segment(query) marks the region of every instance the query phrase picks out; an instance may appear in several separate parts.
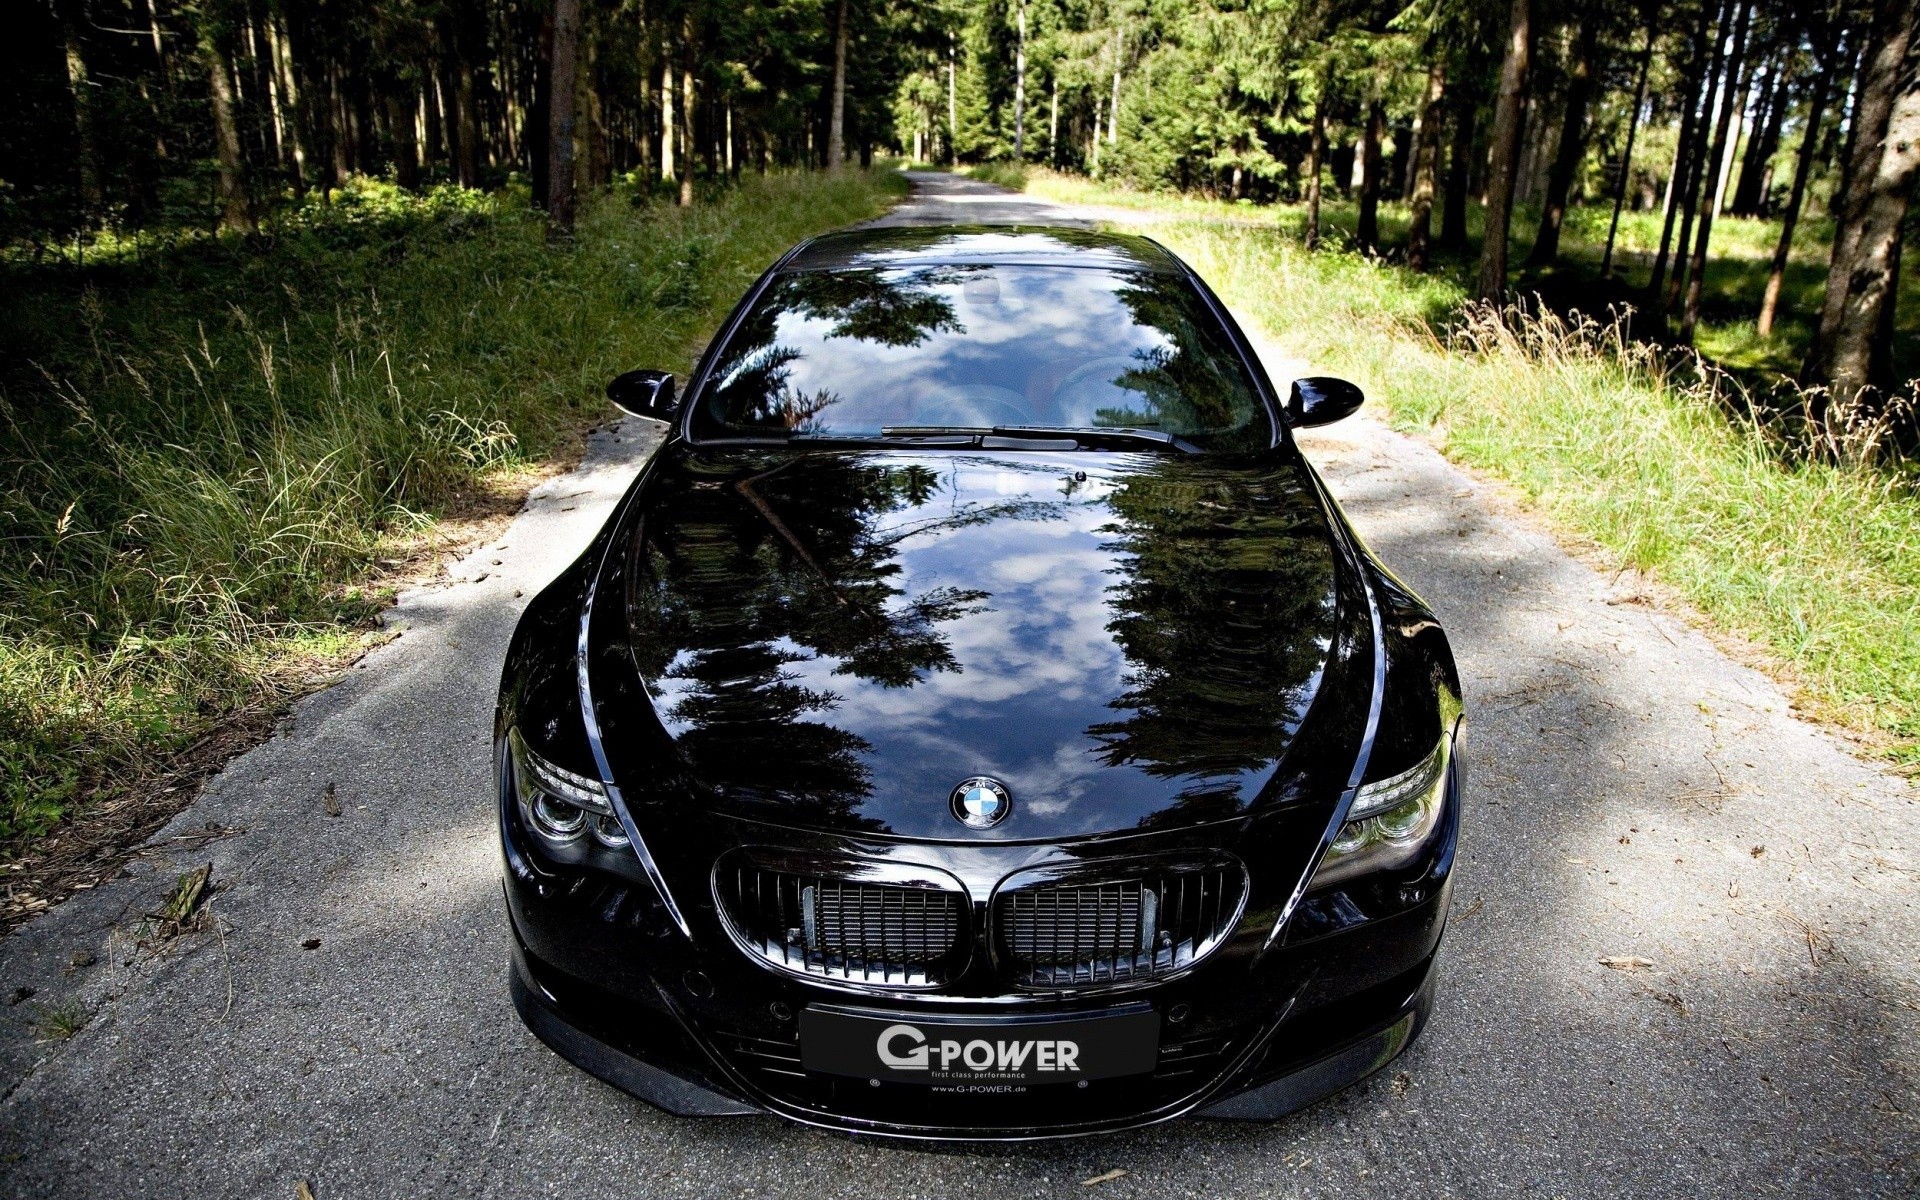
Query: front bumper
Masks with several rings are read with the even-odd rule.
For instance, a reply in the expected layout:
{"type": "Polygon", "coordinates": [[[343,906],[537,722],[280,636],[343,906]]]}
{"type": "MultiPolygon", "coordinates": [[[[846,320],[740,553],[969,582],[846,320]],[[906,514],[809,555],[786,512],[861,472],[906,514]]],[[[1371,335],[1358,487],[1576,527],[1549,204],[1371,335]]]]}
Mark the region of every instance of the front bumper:
{"type": "Polygon", "coordinates": [[[1341,1090],[1385,1067],[1419,1036],[1431,1012],[1435,987],[1433,959],[1331,1013],[1308,1014],[1292,1024],[1283,1019],[1217,1079],[1171,1105],[1092,1120],[1011,1126],[989,1121],[934,1124],[857,1117],[783,1101],[763,1093],[716,1056],[671,1006],[640,1023],[618,1018],[618,1004],[581,981],[565,979],[533,960],[516,936],[509,982],[515,1007],[531,1032],[568,1062],[635,1097],[678,1116],[727,1116],[771,1113],[816,1127],[925,1140],[1027,1140],[1086,1135],[1148,1125],[1188,1115],[1219,1119],[1268,1120],[1280,1118],[1341,1090]],[[1280,1040],[1297,1046],[1291,1054],[1281,1049],[1280,1040]]]}

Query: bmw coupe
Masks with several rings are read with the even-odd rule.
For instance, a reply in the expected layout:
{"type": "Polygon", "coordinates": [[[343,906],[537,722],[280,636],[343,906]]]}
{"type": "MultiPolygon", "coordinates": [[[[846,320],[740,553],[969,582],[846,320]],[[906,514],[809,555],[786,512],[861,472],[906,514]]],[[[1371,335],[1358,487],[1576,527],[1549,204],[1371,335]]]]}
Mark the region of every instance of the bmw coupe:
{"type": "Polygon", "coordinates": [[[1290,434],[1349,414],[1362,400],[1352,383],[1314,376],[1277,391],[1227,310],[1193,271],[1153,240],[1057,229],[955,227],[847,231],[803,242],[754,283],[687,380],[636,370],[611,382],[612,401],[669,429],[587,551],[525,609],[504,666],[495,734],[513,1001],[535,1035],[584,1070],[675,1114],[766,1113],[842,1130],[930,1139],[1019,1139],[1092,1133],[1182,1117],[1275,1118],[1340,1089],[1394,1059],[1428,1018],[1460,823],[1460,688],[1447,639],[1427,606],[1371,556],[1290,434]]]}

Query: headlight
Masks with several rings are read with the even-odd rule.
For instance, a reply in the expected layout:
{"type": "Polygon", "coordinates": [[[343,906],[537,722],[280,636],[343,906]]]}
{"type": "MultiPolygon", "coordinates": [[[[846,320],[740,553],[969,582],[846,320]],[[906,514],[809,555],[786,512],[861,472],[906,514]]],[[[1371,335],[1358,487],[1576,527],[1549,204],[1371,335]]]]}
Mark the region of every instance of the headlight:
{"type": "Polygon", "coordinates": [[[1371,872],[1405,866],[1415,861],[1442,817],[1452,740],[1445,732],[1431,754],[1413,768],[1383,780],[1361,785],[1345,821],[1309,885],[1316,888],[1371,872]]]}
{"type": "Polygon", "coordinates": [[[553,848],[570,847],[588,838],[599,845],[614,849],[628,847],[629,840],[614,812],[605,787],[601,782],[562,768],[533,752],[517,728],[508,733],[508,747],[517,804],[525,826],[553,848]]]}

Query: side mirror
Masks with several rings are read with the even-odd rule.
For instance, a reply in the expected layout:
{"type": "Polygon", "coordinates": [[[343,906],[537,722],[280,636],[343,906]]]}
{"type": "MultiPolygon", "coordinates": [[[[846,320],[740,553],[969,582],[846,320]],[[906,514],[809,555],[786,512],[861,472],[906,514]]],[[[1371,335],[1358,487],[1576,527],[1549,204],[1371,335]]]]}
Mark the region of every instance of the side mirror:
{"type": "Polygon", "coordinates": [[[1340,420],[1360,407],[1364,399],[1363,391],[1356,385],[1338,377],[1317,376],[1294,379],[1286,408],[1287,423],[1293,427],[1317,426],[1340,420]]]}
{"type": "Polygon", "coordinates": [[[611,402],[629,414],[656,420],[670,421],[676,413],[675,379],[671,372],[643,369],[620,374],[607,385],[606,394],[611,402]]]}

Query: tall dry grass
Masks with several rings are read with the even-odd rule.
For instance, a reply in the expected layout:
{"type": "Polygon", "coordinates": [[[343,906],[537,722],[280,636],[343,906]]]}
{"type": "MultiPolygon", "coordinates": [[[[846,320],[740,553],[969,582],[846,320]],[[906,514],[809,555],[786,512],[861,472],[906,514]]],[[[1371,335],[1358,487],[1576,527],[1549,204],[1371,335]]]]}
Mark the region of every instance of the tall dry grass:
{"type": "Polygon", "coordinates": [[[606,404],[599,390],[614,373],[644,364],[684,370],[698,343],[757,272],[799,237],[874,214],[900,186],[896,176],[854,173],[753,178],[687,211],[615,194],[587,208],[572,249],[553,250],[523,197],[442,189],[423,198],[363,180],[329,206],[284,215],[266,241],[199,239],[66,267],[0,266],[0,572],[0,839],[45,831],[82,797],[177,751],[236,711],[283,693],[316,656],[332,655],[379,601],[358,587],[384,542],[425,526],[496,477],[551,454],[606,404]]]}

